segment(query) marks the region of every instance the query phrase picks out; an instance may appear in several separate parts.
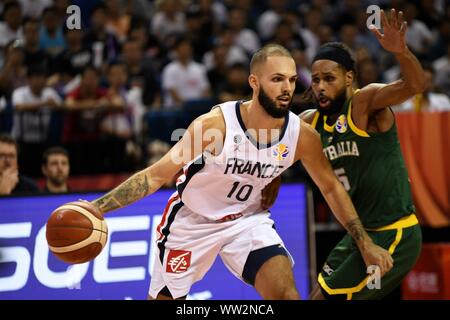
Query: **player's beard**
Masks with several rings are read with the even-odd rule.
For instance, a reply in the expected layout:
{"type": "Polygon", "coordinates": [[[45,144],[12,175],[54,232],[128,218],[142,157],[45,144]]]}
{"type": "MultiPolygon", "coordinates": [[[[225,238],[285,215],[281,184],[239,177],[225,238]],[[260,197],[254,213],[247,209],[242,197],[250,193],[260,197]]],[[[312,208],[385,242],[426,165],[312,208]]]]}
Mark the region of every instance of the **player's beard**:
{"type": "MultiPolygon", "coordinates": [[[[320,112],[324,115],[330,116],[339,113],[343,107],[347,99],[346,94],[346,87],[344,87],[336,96],[334,99],[330,99],[330,106],[326,108],[320,107],[319,105],[320,112]]],[[[319,96],[320,98],[320,93],[319,96]]]]}
{"type": "Polygon", "coordinates": [[[261,85],[260,90],[258,96],[258,100],[261,105],[268,114],[274,118],[282,118],[286,116],[288,114],[290,105],[293,98],[289,98],[291,99],[287,107],[277,107],[276,101],[272,99],[266,94],[264,90],[261,85]]]}

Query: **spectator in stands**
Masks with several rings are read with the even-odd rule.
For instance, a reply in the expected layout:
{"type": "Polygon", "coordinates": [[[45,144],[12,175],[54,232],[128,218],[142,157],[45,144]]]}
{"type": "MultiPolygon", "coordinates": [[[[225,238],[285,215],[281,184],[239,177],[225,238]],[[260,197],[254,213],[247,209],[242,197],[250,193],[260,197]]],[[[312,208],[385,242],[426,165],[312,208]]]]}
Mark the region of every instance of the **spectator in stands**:
{"type": "Polygon", "coordinates": [[[425,58],[431,45],[433,41],[433,35],[431,31],[423,21],[417,19],[418,13],[417,6],[413,3],[409,2],[405,4],[404,13],[404,17],[407,22],[408,26],[407,30],[406,35],[407,44],[416,55],[420,58],[425,58]]]}
{"type": "Polygon", "coordinates": [[[54,7],[48,7],[44,9],[42,16],[42,25],[40,31],[40,48],[46,52],[52,57],[54,57],[60,53],[66,48],[66,44],[65,39],[63,33],[63,27],[62,22],[59,17],[57,9],[54,7]]]}
{"type": "MultiPolygon", "coordinates": [[[[418,14],[417,18],[425,23],[429,29],[434,29],[439,25],[439,21],[441,17],[442,12],[440,12],[444,6],[444,2],[439,3],[437,2],[423,0],[419,0],[418,7],[418,14]]],[[[446,1],[448,5],[448,3],[450,2],[446,1]]]]}
{"type": "Polygon", "coordinates": [[[46,179],[45,184],[43,191],[47,193],[65,193],[70,191],[67,182],[70,172],[70,166],[69,155],[66,149],[59,147],[52,147],[47,149],[43,154],[41,170],[46,179]]]}
{"type": "Polygon", "coordinates": [[[424,92],[416,95],[412,98],[406,101],[400,105],[393,108],[394,111],[417,111],[415,112],[424,111],[450,111],[450,100],[448,96],[439,92],[438,89],[434,83],[434,72],[432,66],[424,65],[423,67],[426,84],[426,88],[424,92]]]}
{"type": "MultiPolygon", "coordinates": [[[[75,4],[76,5],[80,4],[80,1],[68,0],[52,0],[53,4],[53,6],[55,9],[55,13],[61,25],[64,25],[64,23],[69,16],[67,13],[67,8],[71,5],[75,4]]],[[[81,14],[82,25],[87,25],[87,24],[84,17],[85,15],[81,14]]],[[[87,1],[91,4],[95,4],[95,3],[100,0],[89,0],[87,1]]],[[[83,6],[80,6],[81,10],[81,12],[85,12],[84,13],[88,12],[87,10],[83,10],[83,6]]]]}
{"type": "Polygon", "coordinates": [[[371,58],[378,62],[378,56],[384,52],[381,49],[381,47],[375,37],[374,38],[370,31],[367,27],[367,20],[368,15],[365,10],[361,10],[357,12],[356,21],[356,25],[358,33],[357,32],[356,40],[358,47],[362,47],[366,49],[371,54],[371,58]]]}
{"type": "Polygon", "coordinates": [[[333,4],[334,9],[333,13],[326,17],[327,21],[332,23],[334,30],[340,30],[344,24],[352,24],[356,23],[356,18],[359,12],[363,11],[364,12],[366,11],[365,2],[358,0],[343,0],[333,4]]]}
{"type": "Polygon", "coordinates": [[[248,79],[249,73],[247,69],[244,65],[240,64],[236,64],[228,68],[225,85],[220,92],[218,97],[220,102],[230,101],[235,100],[246,100],[251,99],[251,95],[252,91],[248,83],[248,79]]]}
{"type": "Polygon", "coordinates": [[[51,109],[62,108],[62,100],[54,89],[46,86],[47,76],[46,69],[42,66],[36,66],[28,69],[27,75],[28,77],[28,85],[15,89],[12,95],[12,101],[14,113],[13,136],[21,142],[34,143],[43,143],[47,141],[50,121],[51,109]]]}
{"type": "Polygon", "coordinates": [[[13,40],[19,39],[23,38],[21,25],[22,21],[22,9],[20,4],[16,1],[11,1],[6,3],[3,9],[3,22],[0,22],[0,50],[4,48],[6,44],[13,40]]]}
{"type": "MultiPolygon", "coordinates": [[[[171,145],[163,141],[159,140],[153,140],[147,144],[147,161],[146,166],[151,166],[152,165],[158,161],[170,150],[171,146],[171,145]]],[[[179,175],[177,175],[172,179],[167,181],[164,185],[164,187],[169,188],[173,188],[179,175]]]]}
{"type": "MultiPolygon", "coordinates": [[[[226,51],[225,63],[227,67],[239,63],[246,65],[249,63],[248,56],[245,52],[245,50],[235,44],[234,43],[234,38],[233,34],[229,28],[223,28],[216,41],[215,46],[219,45],[224,47],[226,51]]],[[[203,63],[207,70],[211,70],[215,67],[214,56],[214,50],[209,50],[211,51],[206,52],[203,58],[203,63]]]]}
{"type": "Polygon", "coordinates": [[[299,32],[302,38],[305,42],[305,52],[307,59],[308,66],[311,62],[316,53],[319,47],[320,43],[319,35],[321,26],[323,26],[323,11],[318,8],[310,8],[304,16],[305,18],[305,26],[300,28],[299,32]]]}
{"type": "Polygon", "coordinates": [[[376,64],[370,59],[366,59],[359,62],[357,63],[358,73],[357,72],[357,77],[358,87],[363,87],[371,83],[377,83],[381,82],[380,76],[378,72],[378,68],[376,64]]]}
{"type": "Polygon", "coordinates": [[[226,58],[227,58],[227,47],[223,45],[217,45],[211,50],[212,56],[212,65],[210,69],[208,69],[207,75],[213,91],[213,95],[217,97],[221,89],[225,86],[227,73],[228,70],[226,58]]]}
{"type": "Polygon", "coordinates": [[[259,49],[261,45],[259,38],[256,32],[250,29],[246,28],[247,23],[246,16],[245,12],[243,10],[236,8],[230,10],[229,15],[229,27],[234,36],[234,43],[244,49],[248,55],[252,55],[255,51],[259,49]]]}
{"type": "Polygon", "coordinates": [[[356,50],[359,46],[363,46],[358,42],[357,35],[358,37],[358,32],[357,27],[353,24],[346,23],[341,26],[339,33],[340,41],[347,45],[349,47],[353,50],[356,50]]]}
{"type": "Polygon", "coordinates": [[[335,41],[335,37],[333,33],[333,31],[330,25],[329,25],[324,24],[319,27],[318,32],[319,45],[322,45],[328,42],[330,42],[335,41]]]}
{"type": "Polygon", "coordinates": [[[104,161],[106,153],[109,151],[106,145],[101,143],[101,138],[100,124],[110,104],[107,98],[107,90],[103,88],[99,85],[100,75],[100,71],[92,66],[87,66],[83,72],[79,86],[67,95],[65,102],[66,112],[63,131],[62,142],[66,143],[71,155],[72,167],[74,174],[85,173],[98,173],[108,169],[107,165],[104,161]]]}
{"type": "Polygon", "coordinates": [[[0,90],[6,97],[8,100],[11,96],[13,91],[18,87],[26,85],[27,81],[26,76],[26,67],[24,64],[24,53],[23,42],[20,40],[13,40],[9,42],[5,48],[5,64],[0,73],[0,90]]]}
{"type": "MultiPolygon", "coordinates": [[[[128,14],[132,15],[132,20],[136,19],[135,18],[144,20],[149,21],[152,19],[154,12],[154,1],[144,0],[131,0],[133,1],[125,0],[121,0],[121,3],[128,2],[129,6],[131,4],[131,8],[128,8],[128,14]]],[[[148,22],[145,27],[148,28],[148,22]]]]}
{"type": "Polygon", "coordinates": [[[128,80],[127,87],[131,89],[136,86],[142,88],[142,94],[143,104],[149,108],[151,107],[160,105],[160,85],[157,78],[158,74],[152,64],[152,61],[148,59],[143,59],[143,52],[140,43],[134,40],[128,40],[123,44],[122,51],[122,59],[126,66],[128,75],[128,80]]]}
{"type": "MultiPolygon", "coordinates": [[[[193,59],[200,62],[203,56],[211,47],[212,34],[212,30],[205,30],[205,28],[202,13],[198,6],[192,6],[185,14],[185,23],[186,29],[184,34],[188,38],[192,45],[193,49],[193,59]],[[206,32],[210,32],[210,36],[206,35],[206,32]]],[[[212,28],[212,25],[208,27],[212,28]]]]}
{"type": "Polygon", "coordinates": [[[310,106],[306,105],[302,103],[304,99],[301,98],[305,90],[309,89],[311,82],[311,72],[308,66],[310,65],[307,59],[306,51],[299,49],[295,49],[290,52],[296,64],[297,70],[296,90],[295,89],[292,101],[291,108],[290,108],[294,113],[299,114],[310,106]]]}
{"type": "Polygon", "coordinates": [[[447,44],[450,43],[450,19],[445,19],[440,22],[439,27],[439,32],[438,32],[436,40],[433,45],[430,49],[429,54],[429,60],[435,60],[446,55],[447,51],[447,44]]]}
{"type": "Polygon", "coordinates": [[[105,155],[105,159],[110,156],[109,166],[112,171],[128,171],[133,170],[135,164],[141,160],[142,152],[137,142],[136,135],[142,134],[140,133],[143,121],[143,114],[140,108],[133,99],[133,94],[127,90],[126,86],[127,82],[127,73],[126,66],[122,63],[114,63],[109,66],[107,73],[107,77],[109,86],[106,95],[110,105],[106,112],[105,117],[101,120],[100,127],[102,135],[115,149],[105,155]],[[117,154],[123,155],[118,161],[117,154]]]}
{"type": "Polygon", "coordinates": [[[160,70],[162,63],[164,63],[167,58],[168,60],[166,49],[164,45],[159,43],[158,38],[154,35],[149,33],[148,27],[148,23],[146,21],[138,19],[133,20],[131,29],[129,29],[128,40],[138,42],[139,45],[143,53],[143,57],[146,61],[151,60],[153,66],[155,70],[160,70]]]}
{"type": "Polygon", "coordinates": [[[184,9],[182,4],[180,0],[160,0],[157,5],[157,10],[155,13],[151,22],[151,31],[154,35],[158,37],[160,43],[166,43],[169,39],[175,35],[183,34],[185,29],[185,18],[184,9]]]}
{"type": "MultiPolygon", "coordinates": [[[[227,7],[231,7],[240,9],[246,12],[246,18],[248,22],[247,25],[253,30],[257,31],[255,27],[256,26],[256,22],[262,14],[264,9],[265,1],[243,0],[225,0],[227,6],[223,10],[223,14],[217,16],[215,20],[218,20],[223,26],[227,21],[227,7]]],[[[220,2],[209,0],[215,4],[220,2]]],[[[223,7],[223,3],[219,3],[222,5],[223,7]]]]}
{"type": "Polygon", "coordinates": [[[0,137],[0,195],[24,194],[27,193],[35,193],[39,192],[39,189],[35,182],[23,175],[19,174],[18,165],[18,146],[15,140],[11,137],[7,135],[1,134],[0,137]]]}
{"type": "MultiPolygon", "coordinates": [[[[211,36],[219,30],[221,26],[225,25],[228,20],[228,13],[226,5],[223,3],[227,1],[203,0],[199,0],[201,1],[197,1],[199,10],[200,10],[202,18],[202,22],[203,36],[207,37],[211,36]]],[[[227,6],[232,7],[237,7],[235,3],[229,3],[232,1],[228,1],[227,6]]],[[[240,0],[241,3],[245,1],[240,0]]],[[[191,8],[193,6],[191,3],[191,8]]]]}
{"type": "Polygon", "coordinates": [[[120,45],[118,39],[112,31],[106,28],[107,14],[105,5],[101,3],[93,8],[90,20],[90,27],[85,35],[83,42],[88,49],[89,47],[93,55],[93,65],[97,68],[101,68],[105,64],[110,63],[116,60],[120,53],[120,45]]]}
{"type": "Polygon", "coordinates": [[[23,11],[23,16],[26,18],[39,18],[45,8],[51,6],[53,1],[51,0],[38,0],[40,1],[32,0],[19,0],[23,11]]]}
{"type": "Polygon", "coordinates": [[[132,122],[132,115],[127,103],[127,92],[126,88],[127,78],[126,68],[124,64],[120,63],[110,64],[108,71],[108,79],[109,87],[107,90],[106,96],[111,107],[107,112],[100,125],[102,133],[120,138],[126,140],[132,138],[133,133],[132,122]]]}
{"type": "Polygon", "coordinates": [[[265,41],[271,38],[275,35],[277,25],[281,21],[283,17],[287,12],[287,4],[288,4],[286,0],[270,0],[269,3],[270,8],[263,13],[257,20],[257,25],[258,33],[262,40],[265,41]]]}
{"type": "Polygon", "coordinates": [[[441,88],[444,93],[450,96],[450,42],[447,42],[446,47],[446,54],[433,62],[433,68],[435,72],[435,81],[437,85],[441,88]]]}
{"type": "Polygon", "coordinates": [[[68,142],[77,142],[96,141],[99,137],[99,128],[100,120],[104,113],[105,109],[109,104],[106,90],[99,85],[100,71],[92,66],[89,66],[84,69],[80,85],[66,97],[65,104],[66,108],[69,112],[66,116],[64,127],[64,132],[63,141],[68,142]]]}
{"type": "Polygon", "coordinates": [[[40,48],[39,43],[39,21],[35,19],[31,18],[26,18],[23,24],[24,46],[24,52],[25,56],[24,59],[24,63],[27,68],[38,66],[42,66],[48,70],[51,66],[49,56],[45,51],[40,48]]]}
{"type": "Polygon", "coordinates": [[[106,13],[107,17],[106,25],[107,29],[113,32],[120,42],[124,42],[130,27],[131,23],[132,1],[127,1],[127,4],[125,8],[121,6],[117,0],[105,0],[106,13]]]}
{"type": "Polygon", "coordinates": [[[291,51],[295,49],[299,49],[303,50],[306,48],[305,43],[303,39],[299,33],[295,30],[291,22],[287,20],[282,19],[276,26],[276,31],[273,38],[272,37],[271,42],[279,44],[283,46],[287,49],[291,51]]]}
{"type": "Polygon", "coordinates": [[[203,65],[192,60],[192,45],[186,38],[180,37],[174,47],[176,54],[176,60],[170,63],[163,69],[162,76],[162,87],[165,92],[164,103],[164,108],[180,108],[186,102],[192,100],[200,100],[206,98],[210,98],[210,85],[206,73],[206,69],[203,65]]]}
{"type": "Polygon", "coordinates": [[[67,44],[67,48],[58,55],[55,60],[56,62],[56,71],[64,80],[62,81],[66,82],[78,75],[82,73],[86,66],[92,65],[93,59],[93,55],[90,49],[83,44],[83,38],[84,32],[80,29],[69,29],[65,28],[64,31],[65,40],[67,44]]]}

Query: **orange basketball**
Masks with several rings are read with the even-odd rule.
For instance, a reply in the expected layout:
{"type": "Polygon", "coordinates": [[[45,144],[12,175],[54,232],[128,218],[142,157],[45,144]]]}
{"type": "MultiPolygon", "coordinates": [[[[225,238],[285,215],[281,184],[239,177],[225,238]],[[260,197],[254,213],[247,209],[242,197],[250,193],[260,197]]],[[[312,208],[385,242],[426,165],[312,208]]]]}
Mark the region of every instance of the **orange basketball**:
{"type": "Polygon", "coordinates": [[[75,201],[63,205],[55,209],[48,220],[46,227],[46,236],[50,251],[63,261],[72,264],[83,263],[94,259],[100,253],[107,241],[108,232],[106,222],[98,209],[88,202],[82,201],[75,201]]]}

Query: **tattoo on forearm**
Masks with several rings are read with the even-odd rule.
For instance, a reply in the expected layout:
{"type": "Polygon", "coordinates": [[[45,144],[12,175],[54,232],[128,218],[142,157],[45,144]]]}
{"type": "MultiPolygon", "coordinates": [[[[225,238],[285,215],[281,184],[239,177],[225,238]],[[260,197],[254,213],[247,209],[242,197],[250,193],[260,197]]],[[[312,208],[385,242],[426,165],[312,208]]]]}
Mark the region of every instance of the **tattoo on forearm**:
{"type": "Polygon", "coordinates": [[[114,210],[132,203],[144,197],[150,193],[151,188],[148,179],[147,175],[143,172],[138,172],[120,185],[102,197],[93,202],[99,207],[102,212],[106,212],[114,210]]]}
{"type": "Polygon", "coordinates": [[[346,224],[346,228],[348,232],[352,237],[355,241],[363,240],[364,228],[359,218],[357,218],[350,221],[350,222],[346,224]]]}

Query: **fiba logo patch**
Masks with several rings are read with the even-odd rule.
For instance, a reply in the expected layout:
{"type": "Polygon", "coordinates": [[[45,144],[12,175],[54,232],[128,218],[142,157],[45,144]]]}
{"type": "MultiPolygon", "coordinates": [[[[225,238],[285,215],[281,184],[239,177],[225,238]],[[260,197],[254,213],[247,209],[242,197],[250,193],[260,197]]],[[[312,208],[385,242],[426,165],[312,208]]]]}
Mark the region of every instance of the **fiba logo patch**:
{"type": "Polygon", "coordinates": [[[348,125],[347,120],[345,115],[340,115],[337,120],[335,125],[336,129],[339,133],[345,133],[347,130],[348,125]]]}
{"type": "Polygon", "coordinates": [[[242,137],[239,135],[235,135],[233,138],[233,140],[235,144],[239,144],[242,140],[242,137]]]}
{"type": "Polygon", "coordinates": [[[286,158],[289,153],[288,146],[284,144],[278,144],[273,150],[272,154],[274,158],[275,159],[279,161],[280,161],[286,158]]]}

